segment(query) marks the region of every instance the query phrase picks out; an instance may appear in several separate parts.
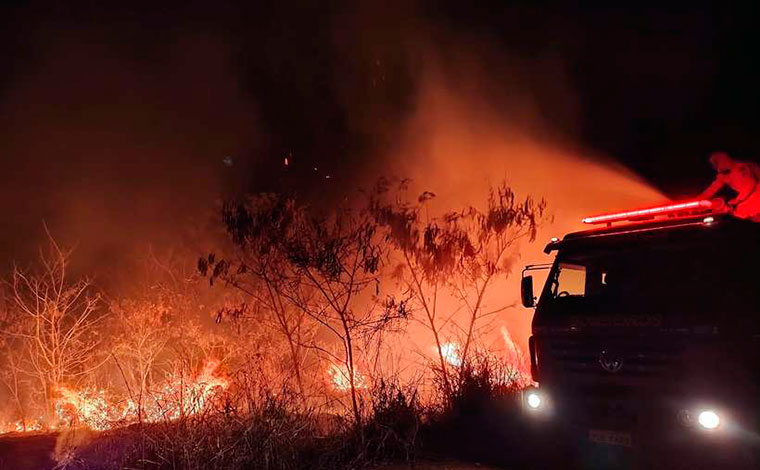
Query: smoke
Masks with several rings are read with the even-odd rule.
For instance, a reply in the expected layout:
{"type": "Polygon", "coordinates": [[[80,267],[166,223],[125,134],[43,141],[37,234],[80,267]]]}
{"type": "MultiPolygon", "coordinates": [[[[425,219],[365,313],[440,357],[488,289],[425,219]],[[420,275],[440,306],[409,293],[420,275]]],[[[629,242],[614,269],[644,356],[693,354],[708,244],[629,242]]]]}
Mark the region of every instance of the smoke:
{"type": "Polygon", "coordinates": [[[152,246],[157,250],[184,243],[194,232],[204,231],[218,201],[224,185],[230,186],[240,156],[249,153],[256,140],[257,120],[252,105],[244,99],[230,61],[230,48],[213,35],[188,35],[143,49],[122,47],[108,33],[55,31],[55,44],[46,46],[33,65],[25,68],[7,88],[0,109],[6,124],[0,139],[0,207],[7,229],[0,235],[1,259],[6,266],[12,260],[25,264],[30,260],[43,236],[43,219],[60,243],[77,246],[73,260],[81,273],[102,275],[111,280],[129,266],[129,260],[152,246]]]}
{"type": "MultiPolygon", "coordinates": [[[[468,205],[481,206],[485,203],[489,187],[505,181],[520,195],[546,199],[553,221],[542,226],[535,244],[523,243],[520,247],[519,265],[550,262],[552,258],[542,253],[543,246],[554,236],[561,237],[568,232],[583,229],[580,220],[585,216],[602,212],[638,207],[661,202],[665,197],[629,171],[610,161],[549,139],[543,140],[489,105],[483,105],[483,96],[469,94],[434,75],[422,87],[417,111],[408,121],[403,142],[390,164],[398,174],[411,176],[416,191],[430,190],[437,195],[433,207],[442,210],[458,209],[468,205]]],[[[493,307],[511,305],[518,301],[518,270],[506,280],[500,280],[492,289],[493,295],[487,302],[493,307]]],[[[529,335],[530,313],[521,307],[508,309],[501,319],[521,345],[529,335]]]]}
{"type": "MultiPolygon", "coordinates": [[[[490,188],[504,181],[520,195],[546,199],[553,220],[542,227],[535,244],[522,243],[519,248],[517,265],[509,277],[496,281],[485,301],[488,309],[509,308],[498,314],[493,331],[484,338],[485,343],[498,344],[504,330],[526,351],[532,313],[519,305],[519,265],[550,262],[552,258],[541,251],[550,238],[583,229],[580,219],[591,214],[638,207],[663,202],[665,196],[613,159],[584,146],[576,135],[580,126],[580,102],[564,72],[566,64],[552,53],[530,57],[511,54],[484,42],[478,37],[445,29],[419,26],[401,43],[414,45],[404,51],[415,72],[414,93],[408,106],[409,112],[399,123],[394,143],[376,153],[362,176],[365,186],[380,174],[411,178],[411,196],[430,190],[437,195],[431,204],[432,213],[484,205],[490,188]]],[[[415,324],[406,334],[415,341],[411,349],[428,352],[432,339],[428,330],[415,324]]],[[[540,289],[544,279],[539,271],[535,276],[535,288],[540,289]]],[[[513,344],[497,345],[508,355],[513,344]]],[[[461,313],[460,324],[466,324],[466,313],[461,313]]]]}
{"type": "MultiPolygon", "coordinates": [[[[159,250],[186,244],[191,258],[208,247],[199,245],[221,232],[215,203],[231,188],[239,189],[267,142],[301,149],[314,145],[315,155],[297,151],[293,161],[311,171],[313,160],[323,176],[323,163],[337,178],[319,180],[318,196],[372,184],[379,176],[394,175],[413,179],[412,192],[432,191],[437,195],[432,208],[443,211],[484,203],[489,186],[506,180],[519,194],[545,198],[555,221],[541,229],[537,243],[520,247],[520,264],[549,261],[540,251],[547,239],[579,228],[583,215],[659,202],[664,197],[631,172],[581,143],[582,105],[569,76],[570,59],[547,38],[544,47],[509,49],[496,36],[469,32],[430,16],[422,4],[376,2],[343,9],[316,26],[278,9],[272,23],[258,18],[262,30],[236,42],[224,34],[192,33],[186,28],[150,39],[130,40],[140,29],[112,34],[100,28],[78,31],[62,29],[48,33],[56,42],[45,45],[33,63],[4,84],[5,95],[0,108],[5,125],[0,133],[0,210],[9,229],[0,234],[0,261],[29,261],[42,235],[42,219],[61,243],[78,246],[74,259],[79,271],[120,283],[131,276],[130,263],[150,246],[159,250]],[[341,112],[319,108],[332,99],[341,112]],[[270,89],[247,89],[256,86],[280,87],[272,98],[270,89]],[[303,125],[315,125],[319,130],[298,129],[303,125]],[[331,34],[313,35],[326,27],[331,34]],[[250,73],[264,76],[250,81],[250,73]]],[[[529,313],[512,307],[500,319],[520,345],[528,335],[529,313]]],[[[489,305],[511,305],[517,298],[515,273],[494,288],[498,294],[489,305]]],[[[276,180],[271,164],[258,180],[276,180]]],[[[295,184],[317,186],[298,177],[295,184]]],[[[540,22],[524,27],[538,32],[540,22]]],[[[510,22],[517,28],[522,20],[517,16],[510,22]]]]}
{"type": "MultiPolygon", "coordinates": [[[[74,260],[83,271],[111,276],[149,245],[158,248],[205,238],[216,219],[214,202],[232,190],[257,190],[283,178],[279,165],[259,166],[262,160],[278,162],[272,155],[294,148],[293,169],[308,174],[291,181],[307,194],[326,195],[372,183],[380,174],[414,178],[416,189],[436,191],[440,208],[454,208],[482,200],[488,185],[504,178],[520,192],[546,197],[559,220],[575,220],[590,211],[626,206],[660,197],[632,175],[577,145],[581,106],[567,73],[570,59],[548,39],[537,42],[542,24],[534,18],[527,26],[521,9],[505,9],[513,36],[534,47],[508,49],[497,35],[468,31],[420,2],[363,2],[352,6],[334,7],[306,22],[304,15],[314,13],[312,7],[266,9],[271,18],[237,18],[233,11],[221,8],[204,27],[197,27],[197,11],[178,17],[172,29],[168,17],[142,26],[138,21],[118,22],[109,14],[103,26],[94,21],[100,11],[71,13],[67,27],[41,19],[30,34],[35,47],[19,69],[4,79],[0,112],[4,125],[0,130],[0,211],[8,228],[0,237],[0,261],[6,266],[13,260],[26,264],[41,240],[43,219],[61,243],[78,246],[74,260]],[[255,179],[257,187],[242,187],[255,179]]],[[[570,227],[555,225],[553,235],[570,227]]]]}
{"type": "MultiPolygon", "coordinates": [[[[234,44],[226,34],[190,33],[191,27],[150,40],[131,41],[125,32],[54,30],[55,41],[42,47],[39,56],[4,83],[0,110],[0,213],[7,228],[0,235],[0,261],[5,269],[11,262],[30,263],[44,234],[42,220],[61,244],[77,246],[73,259],[77,273],[98,276],[98,287],[121,287],[135,281],[135,261],[150,248],[160,251],[180,248],[190,264],[223,237],[217,202],[232,191],[262,189],[241,184],[278,181],[303,185],[302,192],[327,200],[373,184],[380,175],[412,178],[411,195],[430,190],[437,195],[430,205],[434,213],[485,204],[489,186],[505,181],[520,195],[546,199],[554,221],[543,226],[535,244],[522,243],[514,272],[494,284],[483,305],[489,310],[501,309],[484,341],[510,359],[526,350],[532,312],[518,306],[519,265],[552,261],[541,251],[549,238],[582,228],[579,220],[586,215],[660,202],[665,197],[627,169],[582,143],[582,101],[575,91],[561,49],[510,51],[493,37],[459,30],[442,21],[426,19],[420,4],[379,2],[353,7],[332,16],[323,29],[303,15],[295,24],[307,32],[288,30],[277,36],[290,12],[278,12],[277,21],[261,17],[257,22],[261,30],[234,44]],[[265,156],[295,148],[288,180],[279,164],[257,166],[265,156]],[[254,168],[265,169],[255,178],[248,174],[254,168]],[[312,34],[328,28],[327,38],[312,34]]],[[[430,332],[412,322],[389,359],[404,362],[435,355],[430,332]]],[[[455,352],[454,336],[441,338],[455,352]]]]}

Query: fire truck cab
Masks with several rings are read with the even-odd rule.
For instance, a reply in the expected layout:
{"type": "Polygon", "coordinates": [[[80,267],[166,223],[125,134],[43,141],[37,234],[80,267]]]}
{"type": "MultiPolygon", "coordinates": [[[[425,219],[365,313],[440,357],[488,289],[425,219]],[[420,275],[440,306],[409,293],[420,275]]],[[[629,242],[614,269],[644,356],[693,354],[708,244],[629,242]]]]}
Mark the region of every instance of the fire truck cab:
{"type": "Polygon", "coordinates": [[[694,201],[588,218],[583,221],[601,227],[569,234],[546,245],[545,253],[556,253],[553,263],[524,269],[521,288],[524,306],[535,307],[530,341],[531,373],[538,386],[524,392],[524,408],[528,414],[565,425],[592,450],[582,459],[594,459],[599,449],[615,448],[669,468],[690,460],[714,468],[735,464],[740,468],[754,468],[760,428],[760,224],[735,218],[721,211],[712,201],[694,201]],[[536,303],[531,271],[542,267],[550,270],[536,303]]]}

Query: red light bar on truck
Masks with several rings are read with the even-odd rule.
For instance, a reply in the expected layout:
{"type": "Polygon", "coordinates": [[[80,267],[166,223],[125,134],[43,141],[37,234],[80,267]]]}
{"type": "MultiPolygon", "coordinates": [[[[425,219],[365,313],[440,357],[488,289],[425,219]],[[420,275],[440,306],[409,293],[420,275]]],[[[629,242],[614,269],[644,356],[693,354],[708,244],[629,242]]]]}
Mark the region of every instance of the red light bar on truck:
{"type": "Polygon", "coordinates": [[[688,212],[696,210],[710,210],[713,206],[713,202],[709,200],[697,200],[666,205],[636,210],[608,214],[589,217],[582,219],[582,222],[588,224],[611,223],[617,221],[621,221],[639,218],[644,218],[666,214],[672,214],[680,212],[688,212]]]}

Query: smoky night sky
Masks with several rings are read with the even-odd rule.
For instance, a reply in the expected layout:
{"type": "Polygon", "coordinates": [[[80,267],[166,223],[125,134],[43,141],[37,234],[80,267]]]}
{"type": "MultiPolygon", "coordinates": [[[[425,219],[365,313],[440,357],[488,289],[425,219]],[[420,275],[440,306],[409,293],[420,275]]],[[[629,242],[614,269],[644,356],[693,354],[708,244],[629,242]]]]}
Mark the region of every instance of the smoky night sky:
{"type": "MultiPolygon", "coordinates": [[[[0,262],[28,259],[41,237],[43,219],[55,235],[76,246],[83,264],[113,260],[138,247],[169,245],[207,225],[220,199],[247,191],[295,189],[308,195],[330,195],[379,173],[411,130],[406,124],[419,107],[419,97],[432,68],[449,85],[509,116],[510,122],[534,137],[623,165],[670,198],[696,193],[712,178],[706,155],[722,148],[748,159],[760,159],[758,43],[757,6],[745,10],[713,5],[664,8],[645,7],[588,9],[541,2],[314,2],[221,4],[130,3],[113,9],[100,2],[29,2],[0,6],[0,213],[5,228],[0,234],[0,262]]],[[[478,154],[465,157],[477,163],[478,154]]]]}

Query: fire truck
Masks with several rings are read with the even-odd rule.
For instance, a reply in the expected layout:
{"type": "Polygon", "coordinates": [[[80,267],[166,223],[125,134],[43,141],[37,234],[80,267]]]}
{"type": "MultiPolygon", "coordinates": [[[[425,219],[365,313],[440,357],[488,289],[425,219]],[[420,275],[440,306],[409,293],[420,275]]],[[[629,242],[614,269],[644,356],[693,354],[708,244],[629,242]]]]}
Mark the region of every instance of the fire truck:
{"type": "Polygon", "coordinates": [[[580,454],[584,468],[612,448],[639,460],[670,467],[685,462],[704,464],[708,468],[760,468],[757,456],[760,434],[760,224],[732,217],[718,201],[703,200],[676,203],[582,219],[592,228],[554,239],[545,247],[545,254],[557,253],[552,263],[526,266],[521,281],[522,305],[535,309],[529,343],[532,378],[537,385],[523,393],[524,410],[533,417],[564,425],[585,451],[580,454]],[[540,295],[534,296],[533,277],[540,268],[549,271],[540,295]]]}

